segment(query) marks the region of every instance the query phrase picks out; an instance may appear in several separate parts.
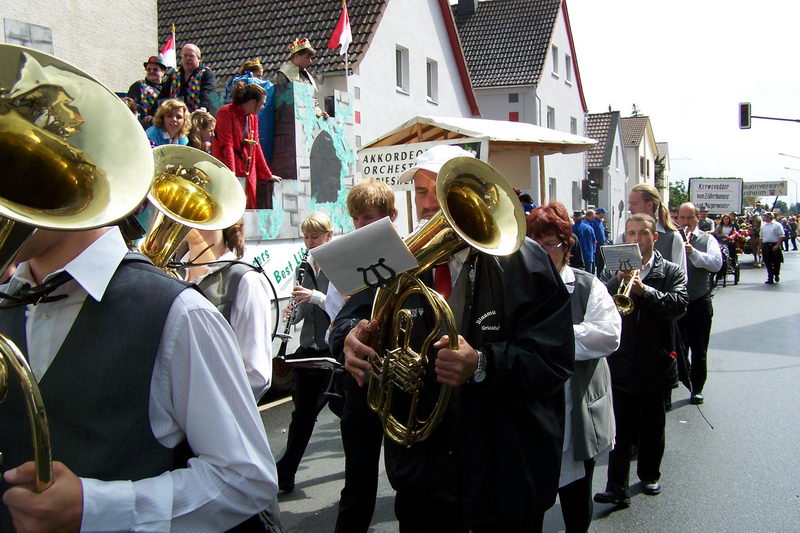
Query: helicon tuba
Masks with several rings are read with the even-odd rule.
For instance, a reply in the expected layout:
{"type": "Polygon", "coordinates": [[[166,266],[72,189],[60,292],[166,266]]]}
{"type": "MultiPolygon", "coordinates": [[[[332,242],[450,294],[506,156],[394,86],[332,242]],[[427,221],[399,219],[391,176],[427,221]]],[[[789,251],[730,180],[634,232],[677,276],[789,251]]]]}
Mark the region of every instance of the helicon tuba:
{"type": "MultiPolygon", "coordinates": [[[[114,94],[84,72],[56,58],[38,51],[13,45],[0,45],[0,151],[4,156],[0,171],[0,273],[6,272],[25,240],[38,228],[65,231],[87,230],[108,225],[127,216],[141,204],[149,187],[153,169],[148,140],[133,114],[114,94]]],[[[0,401],[4,398],[9,386],[9,369],[19,380],[26,404],[32,433],[36,473],[35,490],[40,492],[52,484],[51,448],[45,409],[38,386],[25,358],[12,341],[0,335],[0,401]]]]}
{"type": "Polygon", "coordinates": [[[222,162],[205,152],[187,146],[165,145],[153,149],[153,158],[155,165],[155,175],[148,196],[150,203],[157,209],[157,213],[140,247],[141,252],[150,258],[157,267],[172,273],[168,265],[179,246],[191,229],[212,230],[224,229],[233,225],[241,218],[245,210],[246,200],[244,191],[238,179],[222,162]]]}
{"type": "Polygon", "coordinates": [[[436,402],[427,413],[420,412],[424,404],[421,400],[423,388],[430,385],[425,381],[430,345],[438,340],[442,331],[449,336],[449,349],[458,349],[458,332],[453,314],[443,297],[420,281],[419,275],[436,265],[447,262],[451,255],[467,247],[492,255],[510,255],[519,249],[525,239],[525,222],[521,205],[513,189],[493,167],[475,158],[460,157],[449,160],[441,169],[435,182],[440,211],[419,230],[406,238],[404,242],[419,263],[419,268],[398,275],[387,288],[378,289],[373,303],[372,318],[377,321],[377,329],[369,341],[378,356],[372,360],[368,392],[368,406],[381,417],[385,434],[395,442],[408,447],[429,437],[440,421],[450,397],[450,387],[440,385],[436,402]],[[418,294],[423,297],[433,310],[435,327],[427,333],[419,348],[411,347],[412,313],[404,307],[407,298],[418,294]],[[393,395],[400,392],[411,396],[404,414],[393,413],[393,395]]]}

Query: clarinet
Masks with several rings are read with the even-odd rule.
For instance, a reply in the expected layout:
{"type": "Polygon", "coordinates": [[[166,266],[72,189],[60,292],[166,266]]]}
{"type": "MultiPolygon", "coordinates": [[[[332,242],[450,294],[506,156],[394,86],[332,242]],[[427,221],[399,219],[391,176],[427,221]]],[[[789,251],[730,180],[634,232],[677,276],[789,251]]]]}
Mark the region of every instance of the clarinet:
{"type": "MultiPolygon", "coordinates": [[[[276,336],[281,339],[281,344],[278,351],[277,358],[285,359],[286,352],[288,341],[293,337],[290,333],[291,328],[293,325],[296,317],[298,305],[294,298],[290,304],[290,310],[283,333],[277,333],[276,336]]],[[[309,251],[310,250],[306,250],[303,255],[295,277],[295,286],[302,285],[305,277],[305,270],[304,266],[308,264],[306,261],[309,251]]]]}

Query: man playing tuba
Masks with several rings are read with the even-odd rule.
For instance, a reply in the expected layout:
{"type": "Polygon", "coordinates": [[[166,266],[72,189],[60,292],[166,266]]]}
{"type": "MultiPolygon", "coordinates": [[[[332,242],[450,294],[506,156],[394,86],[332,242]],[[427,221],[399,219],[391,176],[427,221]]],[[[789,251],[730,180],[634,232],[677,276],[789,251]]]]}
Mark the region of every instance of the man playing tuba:
{"type": "MultiPolygon", "coordinates": [[[[545,252],[527,238],[520,249],[507,257],[498,257],[468,249],[454,254],[446,264],[421,278],[448,300],[460,334],[457,349],[449,349],[447,335],[438,339],[428,356],[435,360],[425,378],[424,390],[436,389],[436,383],[455,387],[441,423],[428,438],[405,447],[385,438],[386,471],[396,494],[395,508],[401,531],[532,531],[541,531],[544,511],[553,505],[557,489],[564,424],[563,385],[572,373],[574,346],[568,294],[545,252]]],[[[369,321],[374,291],[363,291],[352,296],[335,320],[331,343],[334,353],[344,353],[345,367],[362,387],[376,353],[367,345],[378,324],[369,321]]],[[[453,157],[474,157],[459,147],[437,146],[419,155],[415,166],[401,174],[401,181],[414,181],[417,218],[428,219],[440,209],[435,186],[440,168],[453,157]]],[[[415,332],[429,323],[430,313],[424,306],[412,310],[415,332]]]]}

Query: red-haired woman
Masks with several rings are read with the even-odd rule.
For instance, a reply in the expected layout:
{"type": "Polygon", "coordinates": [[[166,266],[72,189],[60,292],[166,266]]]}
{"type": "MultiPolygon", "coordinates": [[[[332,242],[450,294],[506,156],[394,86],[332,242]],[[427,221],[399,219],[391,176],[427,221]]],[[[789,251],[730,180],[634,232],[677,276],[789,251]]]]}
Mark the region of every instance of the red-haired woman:
{"type": "Polygon", "coordinates": [[[592,516],[592,480],[596,457],[611,450],[615,434],[615,426],[609,368],[604,358],[619,348],[622,323],[613,301],[604,284],[593,275],[568,265],[571,247],[574,243],[571,219],[562,203],[552,202],[532,211],[527,218],[527,232],[549,255],[571,295],[571,299],[575,340],[575,362],[574,373],[565,386],[566,424],[559,489],[563,518],[568,532],[587,532],[592,516]]]}
{"type": "MultiPolygon", "coordinates": [[[[256,209],[256,181],[281,181],[280,177],[272,174],[266,162],[259,141],[257,112],[265,105],[266,91],[260,85],[237,82],[234,86],[232,94],[232,102],[221,107],[216,116],[216,126],[212,143],[212,155],[228,166],[236,176],[246,178],[247,209],[256,209]]],[[[268,204],[267,208],[271,208],[271,196],[268,204]]]]}

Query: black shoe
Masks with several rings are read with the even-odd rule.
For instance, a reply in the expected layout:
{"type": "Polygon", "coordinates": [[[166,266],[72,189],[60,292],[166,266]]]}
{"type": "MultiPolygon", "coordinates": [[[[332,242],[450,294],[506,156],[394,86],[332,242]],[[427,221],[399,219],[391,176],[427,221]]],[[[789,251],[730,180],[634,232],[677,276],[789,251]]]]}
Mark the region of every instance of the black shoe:
{"type": "Polygon", "coordinates": [[[598,503],[611,504],[621,507],[629,507],[631,503],[630,497],[623,493],[618,493],[611,491],[605,491],[594,495],[594,501],[598,503]]]}
{"type": "Polygon", "coordinates": [[[702,394],[698,393],[692,395],[690,399],[690,403],[694,405],[699,405],[704,403],[704,398],[702,394]]]}
{"type": "Polygon", "coordinates": [[[295,486],[295,482],[293,477],[289,478],[281,478],[279,475],[278,483],[278,487],[281,492],[289,493],[293,491],[295,486]]]}
{"type": "Polygon", "coordinates": [[[774,283],[771,279],[766,281],[765,280],[765,284],[772,284],[774,283]]]}
{"type": "Polygon", "coordinates": [[[781,282],[780,281],[780,276],[776,274],[774,278],[775,283],[781,282]]]}
{"type": "Polygon", "coordinates": [[[642,482],[643,487],[642,492],[647,495],[657,495],[661,493],[662,487],[658,481],[650,481],[646,482],[642,482]]]}

